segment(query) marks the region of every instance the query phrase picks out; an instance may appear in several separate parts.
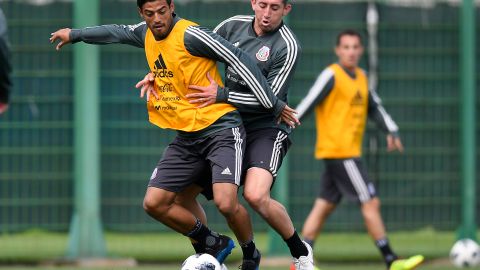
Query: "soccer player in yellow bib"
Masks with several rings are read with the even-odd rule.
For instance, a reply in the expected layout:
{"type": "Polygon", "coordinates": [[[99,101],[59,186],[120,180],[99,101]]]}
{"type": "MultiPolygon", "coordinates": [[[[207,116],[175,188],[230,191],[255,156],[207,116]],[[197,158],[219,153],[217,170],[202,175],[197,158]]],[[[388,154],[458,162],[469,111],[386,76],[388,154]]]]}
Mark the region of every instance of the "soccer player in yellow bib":
{"type": "Polygon", "coordinates": [[[147,107],[150,122],[162,128],[177,130],[177,136],[167,148],[151,176],[143,203],[145,210],[150,216],[176,231],[189,237],[202,246],[204,251],[216,257],[221,264],[231,251],[234,245],[230,238],[213,232],[190,211],[175,202],[178,193],[183,191],[197,179],[211,179],[217,207],[240,242],[249,242],[253,237],[251,222],[247,211],[238,201],[237,192],[240,182],[243,154],[245,147],[245,131],[238,111],[230,104],[220,103],[201,108],[189,102],[185,95],[192,92],[188,85],[208,86],[213,79],[222,87],[221,77],[218,72],[216,61],[224,62],[230,66],[244,79],[262,106],[278,118],[290,125],[299,124],[292,109],[275,96],[261,72],[249,56],[213,32],[190,21],[177,17],[173,0],[137,0],[138,12],[145,21],[135,25],[105,25],[80,29],[61,29],[53,33],[50,39],[52,43],[59,39],[57,50],[66,44],[82,41],[87,43],[96,44],[124,43],[144,49],[149,67],[155,78],[155,87],[159,96],[147,99],[147,107]]]}
{"type": "Polygon", "coordinates": [[[305,241],[313,247],[314,242],[327,218],[335,209],[343,196],[353,201],[358,202],[369,234],[380,251],[389,270],[404,270],[413,269],[423,261],[423,256],[419,255],[404,259],[399,259],[390,246],[380,211],[380,201],[376,193],[373,183],[368,179],[367,172],[361,161],[361,149],[367,116],[376,122],[379,127],[387,133],[387,143],[388,151],[404,151],[398,132],[398,127],[382,106],[381,101],[373,89],[368,89],[368,81],[365,72],[359,68],[358,64],[363,53],[363,48],[360,34],[352,30],[345,30],[338,35],[335,51],[339,61],[327,67],[318,77],[306,96],[297,107],[299,120],[311,110],[315,110],[317,133],[315,152],[315,158],[325,160],[326,170],[322,177],[320,192],[304,224],[302,232],[305,241]]]}

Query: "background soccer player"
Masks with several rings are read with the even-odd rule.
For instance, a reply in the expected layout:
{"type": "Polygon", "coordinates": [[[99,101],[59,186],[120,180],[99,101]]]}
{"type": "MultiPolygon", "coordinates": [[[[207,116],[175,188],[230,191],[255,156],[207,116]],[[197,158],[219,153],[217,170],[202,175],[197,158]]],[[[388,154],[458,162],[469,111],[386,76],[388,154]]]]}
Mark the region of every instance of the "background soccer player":
{"type": "Polygon", "coordinates": [[[159,89],[164,89],[162,98],[153,98],[147,101],[150,122],[162,128],[178,130],[177,137],[168,147],[152,174],[144,200],[144,208],[149,215],[176,231],[193,239],[222,263],[233,247],[233,241],[227,237],[214,233],[189,211],[175,202],[176,195],[196,179],[205,178],[210,179],[213,183],[214,202],[219,210],[225,217],[230,227],[241,242],[249,241],[253,236],[250,219],[246,210],[238,202],[237,191],[240,180],[245,134],[239,114],[232,105],[224,104],[216,104],[202,108],[197,108],[186,99],[189,84],[206,85],[210,83],[205,74],[209,73],[215,81],[222,82],[215,61],[221,61],[233,67],[249,85],[263,106],[278,118],[294,125],[298,122],[292,109],[274,95],[260,71],[247,55],[214,33],[189,21],[180,18],[175,14],[173,0],[136,0],[140,15],[146,21],[135,25],[107,25],[74,30],[61,29],[52,34],[51,42],[61,39],[57,49],[68,43],[81,41],[94,44],[124,43],[145,49],[146,57],[151,71],[155,77],[155,86],[159,89]]]}
{"type": "Polygon", "coordinates": [[[366,73],[357,66],[363,53],[361,36],[356,32],[349,29],[340,33],[337,37],[335,52],[338,58],[338,62],[327,67],[318,77],[306,96],[297,107],[300,120],[313,108],[316,116],[317,138],[314,157],[325,160],[326,170],[322,177],[320,193],[304,224],[302,234],[306,242],[313,246],[315,240],[328,216],[332,213],[343,196],[359,203],[367,230],[383,256],[388,269],[394,270],[407,269],[412,269],[422,262],[423,256],[414,256],[407,260],[399,260],[397,255],[393,251],[386,236],[385,228],[380,211],[380,201],[377,196],[373,183],[368,179],[367,172],[361,161],[361,149],[367,116],[374,120],[381,129],[387,133],[387,145],[388,151],[404,151],[398,132],[398,127],[385,110],[380,99],[373,89],[368,89],[368,83],[366,73]]]}
{"type": "Polygon", "coordinates": [[[10,75],[11,71],[10,54],[7,33],[7,26],[5,17],[3,13],[2,9],[0,9],[0,114],[4,113],[8,108],[10,92],[11,84],[11,80],[10,75]]]}

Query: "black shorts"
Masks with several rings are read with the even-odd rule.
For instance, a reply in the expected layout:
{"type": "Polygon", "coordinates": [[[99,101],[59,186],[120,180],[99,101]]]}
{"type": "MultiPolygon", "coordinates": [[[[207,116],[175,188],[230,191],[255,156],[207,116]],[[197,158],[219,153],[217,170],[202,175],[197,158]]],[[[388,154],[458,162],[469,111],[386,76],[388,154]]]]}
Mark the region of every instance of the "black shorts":
{"type": "Polygon", "coordinates": [[[243,163],[243,170],[242,179],[244,179],[247,170],[253,167],[262,168],[270,172],[275,180],[283,160],[291,144],[288,134],[281,130],[270,128],[272,129],[262,129],[247,133],[247,142],[245,155],[243,163]]]}
{"type": "MultiPolygon", "coordinates": [[[[283,131],[276,129],[262,129],[247,133],[247,143],[243,162],[242,179],[242,185],[243,183],[248,169],[254,167],[262,168],[270,172],[275,180],[279,169],[286,154],[291,144],[288,134],[283,131]]],[[[213,192],[211,183],[202,179],[194,183],[203,188],[202,194],[209,200],[213,199],[213,192]]]]}
{"type": "Polygon", "coordinates": [[[367,202],[376,196],[376,191],[372,182],[368,179],[367,172],[360,159],[356,158],[351,159],[325,159],[326,169],[322,177],[319,195],[319,197],[324,199],[332,203],[337,204],[341,201],[342,196],[346,196],[349,200],[361,203],[367,202]]]}
{"type": "Polygon", "coordinates": [[[242,164],[245,147],[245,132],[243,126],[226,129],[202,138],[188,138],[176,137],[173,142],[169,144],[164,153],[162,158],[154,170],[148,186],[160,188],[177,193],[182,191],[186,187],[191,184],[200,179],[208,183],[223,182],[240,185],[242,164]]]}

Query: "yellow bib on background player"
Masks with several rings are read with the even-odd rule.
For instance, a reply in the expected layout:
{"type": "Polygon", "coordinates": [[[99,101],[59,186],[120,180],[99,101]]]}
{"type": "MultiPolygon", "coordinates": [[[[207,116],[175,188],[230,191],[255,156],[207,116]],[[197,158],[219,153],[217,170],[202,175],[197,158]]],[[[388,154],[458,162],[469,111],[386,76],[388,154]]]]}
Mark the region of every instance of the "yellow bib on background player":
{"type": "Polygon", "coordinates": [[[330,93],[320,105],[316,106],[315,110],[317,129],[317,137],[315,154],[316,158],[336,158],[359,157],[361,154],[361,150],[364,131],[366,123],[368,106],[368,82],[365,73],[359,68],[355,68],[355,78],[352,78],[339,64],[333,64],[328,67],[334,72],[334,86],[330,93]]]}
{"type": "Polygon", "coordinates": [[[145,41],[145,48],[146,56],[149,66],[155,77],[155,88],[159,96],[158,101],[155,97],[151,97],[147,103],[147,106],[150,122],[162,128],[178,130],[189,132],[201,130],[207,127],[213,123],[219,118],[227,113],[236,110],[233,106],[226,104],[213,104],[203,108],[196,108],[197,104],[190,104],[188,100],[185,96],[189,93],[193,93],[194,90],[187,89],[189,85],[209,86],[210,82],[206,76],[208,71],[212,78],[221,86],[223,86],[219,72],[215,61],[210,59],[191,55],[186,49],[184,43],[184,36],[185,32],[188,27],[196,24],[190,21],[182,19],[176,23],[170,34],[164,39],[160,41],[156,41],[150,29],[147,30],[145,41]]]}

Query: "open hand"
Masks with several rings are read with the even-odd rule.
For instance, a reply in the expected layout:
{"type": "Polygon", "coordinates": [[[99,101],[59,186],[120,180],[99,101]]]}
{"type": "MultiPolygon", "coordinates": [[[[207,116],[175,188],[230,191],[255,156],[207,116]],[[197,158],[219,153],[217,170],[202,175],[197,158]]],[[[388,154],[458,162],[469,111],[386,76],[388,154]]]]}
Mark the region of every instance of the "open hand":
{"type": "Polygon", "coordinates": [[[397,150],[402,153],[404,149],[400,138],[390,134],[388,135],[387,136],[387,151],[390,152],[397,150]]]}
{"type": "Polygon", "coordinates": [[[152,94],[158,101],[159,97],[158,94],[154,86],[155,86],[155,79],[153,73],[150,72],[145,75],[144,79],[138,82],[135,86],[137,89],[141,87],[140,94],[140,98],[142,98],[146,95],[146,100],[149,101],[149,96],[152,94]]]}
{"type": "Polygon", "coordinates": [[[296,116],[297,112],[293,109],[286,105],[282,111],[281,115],[280,116],[279,122],[282,121],[288,124],[290,127],[295,128],[296,126],[301,124],[297,117],[296,116]]]}
{"type": "Polygon", "coordinates": [[[70,43],[70,37],[71,29],[69,28],[65,28],[61,29],[56,31],[57,32],[51,33],[50,42],[53,43],[57,40],[60,40],[56,47],[56,50],[60,50],[63,46],[70,43]]]}
{"type": "Polygon", "coordinates": [[[196,107],[198,108],[202,108],[212,104],[215,103],[217,95],[218,87],[218,83],[211,77],[209,72],[208,71],[206,75],[210,82],[210,85],[205,87],[201,86],[193,85],[189,85],[189,89],[196,90],[200,92],[196,93],[187,94],[186,97],[190,99],[189,102],[193,104],[201,103],[196,107]]]}

